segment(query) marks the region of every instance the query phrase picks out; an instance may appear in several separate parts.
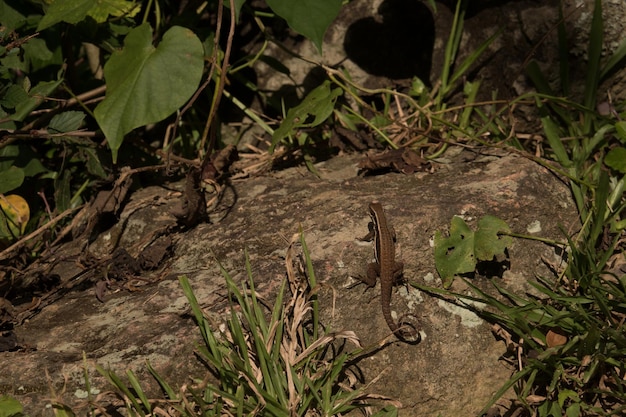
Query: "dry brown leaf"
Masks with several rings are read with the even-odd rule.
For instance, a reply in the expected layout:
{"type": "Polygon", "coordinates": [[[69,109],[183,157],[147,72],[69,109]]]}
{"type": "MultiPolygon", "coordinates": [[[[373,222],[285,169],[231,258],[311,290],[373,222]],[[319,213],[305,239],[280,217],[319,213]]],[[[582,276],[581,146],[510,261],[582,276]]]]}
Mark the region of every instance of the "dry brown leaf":
{"type": "Polygon", "coordinates": [[[549,348],[564,345],[568,340],[567,336],[566,336],[561,328],[555,328],[557,329],[552,329],[547,332],[546,337],[546,343],[549,348]]]}

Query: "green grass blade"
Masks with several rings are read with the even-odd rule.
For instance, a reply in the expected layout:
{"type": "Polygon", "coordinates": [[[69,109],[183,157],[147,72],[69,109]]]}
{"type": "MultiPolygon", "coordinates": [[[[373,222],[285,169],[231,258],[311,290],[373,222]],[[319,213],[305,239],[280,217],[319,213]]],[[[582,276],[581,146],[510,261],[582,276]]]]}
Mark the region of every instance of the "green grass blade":
{"type": "Polygon", "coordinates": [[[451,77],[449,81],[449,85],[453,85],[457,80],[465,74],[468,70],[479,58],[497,37],[501,35],[501,31],[497,31],[486,40],[464,60],[459,66],[456,70],[451,77]]]}
{"type": "Polygon", "coordinates": [[[152,410],[150,403],[135,374],[131,370],[127,370],[126,374],[133,389],[147,412],[150,413],[152,410]]]}
{"type": "Polygon", "coordinates": [[[478,80],[473,82],[466,82],[464,89],[464,92],[466,96],[465,103],[466,107],[463,111],[459,120],[459,125],[462,129],[466,129],[471,126],[469,124],[471,116],[474,112],[474,108],[473,104],[475,101],[482,81],[478,80]]]}
{"type": "Polygon", "coordinates": [[[448,94],[450,87],[450,72],[454,64],[458,52],[463,30],[465,12],[467,8],[467,0],[458,0],[457,3],[454,16],[450,33],[444,52],[444,60],[441,77],[441,86],[438,93],[438,97],[436,101],[440,106],[445,106],[444,97],[448,94]]]}
{"type": "Polygon", "coordinates": [[[131,392],[123,381],[119,378],[115,372],[96,366],[96,370],[103,376],[126,397],[132,407],[140,416],[145,417],[145,414],[142,409],[141,405],[136,398],[131,392]]]}
{"type": "MultiPolygon", "coordinates": [[[[600,61],[602,52],[604,31],[602,13],[602,5],[601,0],[595,0],[589,41],[587,74],[585,84],[584,99],[583,103],[588,110],[595,110],[597,95],[597,88],[599,83],[600,73],[600,61]]],[[[584,132],[590,132],[592,127],[592,122],[596,116],[585,115],[584,132]]]]}
{"type": "Polygon", "coordinates": [[[151,375],[155,378],[160,387],[165,393],[168,399],[173,400],[177,399],[177,394],[172,388],[156,371],[151,365],[147,359],[146,366],[151,375]]]}
{"type": "Polygon", "coordinates": [[[566,168],[572,167],[572,162],[566,149],[561,140],[561,133],[557,125],[549,115],[544,115],[541,119],[544,131],[550,147],[554,153],[556,161],[566,168]]]}
{"type": "Polygon", "coordinates": [[[311,296],[312,307],[313,323],[312,321],[313,328],[312,335],[312,339],[315,340],[319,337],[319,331],[318,327],[319,323],[319,303],[317,295],[315,293],[317,290],[317,282],[313,265],[308,247],[304,238],[304,233],[301,232],[300,237],[300,241],[305,261],[307,273],[307,277],[309,281],[309,285],[313,290],[314,292],[311,296]]]}
{"type": "Polygon", "coordinates": [[[594,207],[593,211],[594,215],[592,219],[588,242],[586,242],[590,245],[589,250],[594,251],[597,242],[604,229],[605,220],[607,217],[607,204],[610,191],[609,186],[609,177],[606,171],[602,170],[601,169],[597,187],[595,190],[594,207]]]}
{"type": "Polygon", "coordinates": [[[623,62],[626,57],[626,39],[624,39],[613,53],[604,66],[600,74],[600,81],[604,80],[610,74],[617,70],[623,66],[623,62]]]}
{"type": "Polygon", "coordinates": [[[538,92],[544,95],[551,96],[555,96],[554,92],[550,86],[548,81],[545,77],[538,64],[536,60],[531,60],[528,64],[526,68],[526,72],[538,92]]]}
{"type": "Polygon", "coordinates": [[[480,416],[486,415],[489,410],[502,396],[506,392],[512,387],[519,381],[524,378],[530,373],[532,372],[531,368],[525,367],[519,371],[514,374],[492,397],[491,399],[483,408],[477,415],[480,416]]]}
{"type": "Polygon", "coordinates": [[[207,344],[209,338],[208,334],[211,333],[211,329],[208,327],[208,323],[204,317],[204,315],[194,294],[188,279],[187,275],[183,275],[179,277],[179,283],[180,283],[184,293],[189,302],[197,324],[201,333],[203,339],[207,344]]]}

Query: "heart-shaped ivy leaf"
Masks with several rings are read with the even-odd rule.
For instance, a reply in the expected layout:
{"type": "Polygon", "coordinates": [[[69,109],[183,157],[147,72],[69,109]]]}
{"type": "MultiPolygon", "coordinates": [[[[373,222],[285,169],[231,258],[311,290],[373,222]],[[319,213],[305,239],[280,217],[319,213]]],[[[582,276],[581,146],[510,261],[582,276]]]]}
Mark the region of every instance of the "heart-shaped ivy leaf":
{"type": "Polygon", "coordinates": [[[475,269],[476,261],[474,253],[474,241],[475,235],[461,217],[454,216],[451,221],[449,237],[444,237],[439,231],[435,235],[435,261],[436,267],[443,281],[444,288],[449,288],[453,281],[455,274],[459,274],[471,272],[475,269]]]}
{"type": "Polygon", "coordinates": [[[185,28],[174,26],[167,31],[156,49],[152,44],[152,28],[147,24],[143,24],[133,30],[126,36],[123,49],[113,54],[104,67],[104,73],[107,85],[106,97],[94,110],[95,118],[106,137],[112,153],[113,161],[117,160],[117,152],[122,143],[125,134],[138,127],[163,120],[186,102],[196,90],[201,80],[204,54],[202,43],[193,32],[185,28]]]}
{"type": "Polygon", "coordinates": [[[267,3],[274,12],[285,20],[292,29],[310,39],[315,45],[321,52],[323,39],[327,28],[337,16],[344,0],[268,0],[267,3]]]}

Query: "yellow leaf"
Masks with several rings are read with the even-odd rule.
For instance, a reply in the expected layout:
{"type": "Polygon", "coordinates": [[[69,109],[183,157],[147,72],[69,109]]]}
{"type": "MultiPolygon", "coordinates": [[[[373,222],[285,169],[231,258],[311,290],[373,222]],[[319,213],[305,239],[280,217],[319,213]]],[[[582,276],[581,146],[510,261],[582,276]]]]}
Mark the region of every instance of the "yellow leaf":
{"type": "Polygon", "coordinates": [[[21,236],[24,232],[27,224],[30,218],[30,209],[25,199],[18,195],[12,195],[4,196],[0,194],[0,209],[6,220],[5,220],[14,237],[21,236]]]}

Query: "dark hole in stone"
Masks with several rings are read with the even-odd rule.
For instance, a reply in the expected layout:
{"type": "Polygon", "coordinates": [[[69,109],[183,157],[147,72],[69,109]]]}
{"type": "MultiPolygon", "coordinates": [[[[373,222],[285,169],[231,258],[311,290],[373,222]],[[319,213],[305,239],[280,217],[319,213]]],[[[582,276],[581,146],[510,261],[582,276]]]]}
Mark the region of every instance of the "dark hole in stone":
{"type": "Polygon", "coordinates": [[[356,21],[348,28],[344,41],[344,48],[348,57],[365,71],[372,75],[383,76],[393,79],[405,79],[418,76],[425,84],[429,84],[435,32],[433,16],[428,7],[417,0],[385,0],[378,9],[379,17],[368,17],[356,21]]]}

